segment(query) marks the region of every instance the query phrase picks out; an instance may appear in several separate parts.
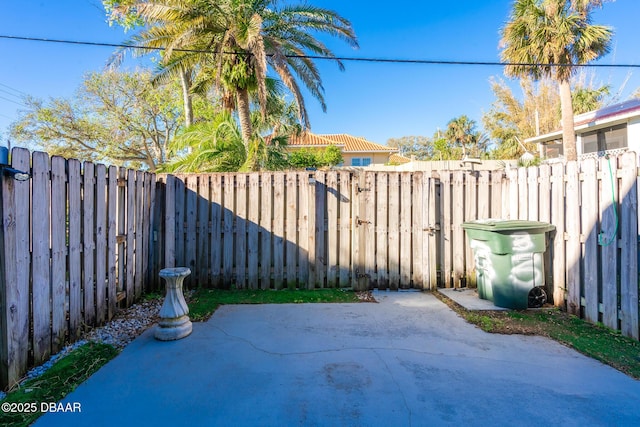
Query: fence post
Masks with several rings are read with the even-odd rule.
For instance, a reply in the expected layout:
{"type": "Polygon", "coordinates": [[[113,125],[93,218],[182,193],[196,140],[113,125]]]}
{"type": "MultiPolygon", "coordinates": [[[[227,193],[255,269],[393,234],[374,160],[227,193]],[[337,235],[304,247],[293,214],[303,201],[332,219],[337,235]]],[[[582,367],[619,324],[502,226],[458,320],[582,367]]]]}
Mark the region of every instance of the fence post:
{"type": "MultiPolygon", "coordinates": [[[[29,211],[29,181],[19,182],[4,176],[0,176],[0,215],[2,222],[0,229],[0,388],[4,388],[18,381],[27,368],[29,340],[29,216],[17,214],[29,211]]],[[[11,166],[16,169],[25,171],[29,170],[30,157],[29,150],[13,148],[11,166]]]]}

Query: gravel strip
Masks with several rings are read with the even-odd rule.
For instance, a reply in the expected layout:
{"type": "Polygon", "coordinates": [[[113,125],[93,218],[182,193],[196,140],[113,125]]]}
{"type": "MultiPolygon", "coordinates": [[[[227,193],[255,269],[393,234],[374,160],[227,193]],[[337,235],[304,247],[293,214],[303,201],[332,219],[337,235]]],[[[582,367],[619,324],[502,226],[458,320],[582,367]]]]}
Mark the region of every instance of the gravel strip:
{"type": "MultiPolygon", "coordinates": [[[[95,328],[87,332],[83,335],[82,339],[66,346],[58,353],[50,357],[45,363],[29,370],[21,382],[40,376],[54,364],[59,359],[78,347],[90,342],[95,342],[109,344],[119,349],[123,348],[158,320],[158,314],[163,302],[162,298],[140,302],[127,309],[120,310],[109,323],[101,327],[95,328]]],[[[6,393],[0,390],[0,400],[4,399],[6,393]]]]}

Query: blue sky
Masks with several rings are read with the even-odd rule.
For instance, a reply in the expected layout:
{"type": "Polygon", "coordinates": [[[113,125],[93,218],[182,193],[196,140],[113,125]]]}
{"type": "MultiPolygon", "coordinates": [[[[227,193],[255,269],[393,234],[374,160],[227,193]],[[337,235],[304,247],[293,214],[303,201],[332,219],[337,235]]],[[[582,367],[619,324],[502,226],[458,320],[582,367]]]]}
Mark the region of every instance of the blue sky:
{"type": "MultiPolygon", "coordinates": [[[[340,72],[333,62],[319,61],[328,109],[324,114],[316,100],[308,96],[307,103],[313,131],[317,133],[347,133],[385,144],[388,138],[415,135],[431,136],[438,128],[444,128],[450,119],[465,114],[481,124],[482,113],[489,109],[494,98],[490,88],[490,77],[503,77],[501,66],[477,66],[390,64],[346,62],[346,71],[340,72]]],[[[402,0],[387,2],[328,0],[310,0],[314,5],[335,10],[352,21],[360,43],[360,50],[354,50],[338,40],[328,40],[336,55],[372,58],[483,61],[499,61],[499,30],[507,20],[512,4],[511,0],[490,1],[460,0],[455,2],[402,0]]],[[[84,73],[102,70],[112,48],[43,43],[0,39],[0,134],[4,144],[8,135],[7,127],[17,116],[23,93],[43,99],[53,97],[70,97],[82,81],[84,73]]],[[[3,0],[0,22],[0,35],[4,35],[114,43],[120,43],[127,37],[121,29],[107,26],[100,0],[3,0]]],[[[616,0],[595,13],[594,22],[614,27],[613,51],[599,62],[607,64],[640,64],[637,18],[640,14],[640,0],[616,0]]],[[[628,78],[622,95],[623,99],[640,86],[640,69],[621,69],[599,68],[588,72],[599,83],[609,83],[616,92],[628,78]]]]}

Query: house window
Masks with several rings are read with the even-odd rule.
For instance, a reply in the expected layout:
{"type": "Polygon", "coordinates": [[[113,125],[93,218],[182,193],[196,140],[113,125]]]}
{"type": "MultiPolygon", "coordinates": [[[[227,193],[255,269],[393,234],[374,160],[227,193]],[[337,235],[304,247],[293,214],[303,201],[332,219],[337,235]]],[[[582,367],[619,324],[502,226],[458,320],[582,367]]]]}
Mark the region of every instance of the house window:
{"type": "Polygon", "coordinates": [[[563,147],[562,142],[553,142],[555,143],[542,144],[542,157],[547,159],[551,159],[558,158],[563,155],[563,147]]]}
{"type": "Polygon", "coordinates": [[[351,161],[351,166],[363,166],[361,167],[369,166],[371,163],[371,158],[366,157],[364,158],[352,158],[351,161]]]}
{"type": "Polygon", "coordinates": [[[583,153],[591,153],[624,148],[628,147],[627,138],[627,127],[625,123],[621,125],[605,128],[582,134],[581,137],[583,153]]]}

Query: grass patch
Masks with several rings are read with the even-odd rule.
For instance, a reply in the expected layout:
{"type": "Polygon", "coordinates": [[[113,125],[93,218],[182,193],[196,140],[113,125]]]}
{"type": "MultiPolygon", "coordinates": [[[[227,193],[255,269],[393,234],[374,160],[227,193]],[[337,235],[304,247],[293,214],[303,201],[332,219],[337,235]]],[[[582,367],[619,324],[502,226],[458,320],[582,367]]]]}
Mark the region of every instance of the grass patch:
{"type": "Polygon", "coordinates": [[[26,381],[17,389],[8,394],[2,403],[36,404],[37,408],[36,412],[0,412],[0,425],[11,426],[27,426],[32,423],[41,415],[40,408],[40,403],[58,402],[101,367],[118,354],[117,350],[110,345],[90,342],[75,349],[67,355],[59,360],[41,376],[26,381]]]}
{"type": "Polygon", "coordinates": [[[590,323],[553,307],[535,310],[515,311],[470,311],[438,292],[433,293],[467,321],[476,325],[486,332],[508,334],[518,334],[546,336],[570,347],[585,355],[600,361],[636,379],[640,379],[640,342],[623,336],[619,332],[603,326],[590,323]]]}
{"type": "Polygon", "coordinates": [[[350,290],[332,289],[298,290],[293,289],[273,290],[229,290],[207,289],[198,289],[188,298],[189,316],[192,321],[206,321],[221,304],[272,304],[295,303],[351,303],[360,301],[356,293],[350,290]]]}

